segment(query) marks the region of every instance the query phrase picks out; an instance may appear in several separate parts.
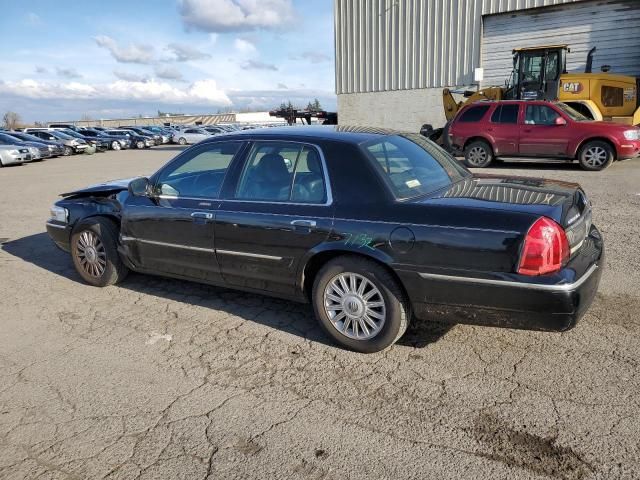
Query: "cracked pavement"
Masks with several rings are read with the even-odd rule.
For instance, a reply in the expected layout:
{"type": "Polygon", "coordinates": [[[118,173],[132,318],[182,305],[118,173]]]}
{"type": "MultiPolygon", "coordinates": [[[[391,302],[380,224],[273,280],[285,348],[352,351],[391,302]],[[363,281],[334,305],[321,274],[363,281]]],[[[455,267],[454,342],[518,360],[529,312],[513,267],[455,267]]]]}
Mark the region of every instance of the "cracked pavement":
{"type": "Polygon", "coordinates": [[[309,306],[192,283],[132,274],[120,286],[101,289],[82,284],[67,254],[57,250],[43,231],[49,208],[58,193],[105,180],[151,173],[180,149],[165,147],[147,151],[127,151],[56,159],[0,171],[0,479],[80,479],[349,478],[640,479],[640,258],[640,161],[621,162],[600,173],[584,172],[574,165],[501,164],[485,171],[565,179],[581,183],[594,204],[594,221],[604,235],[607,251],[606,267],[596,302],[575,329],[561,334],[424,322],[413,325],[399,344],[381,354],[363,355],[338,349],[320,332],[309,306]]]}

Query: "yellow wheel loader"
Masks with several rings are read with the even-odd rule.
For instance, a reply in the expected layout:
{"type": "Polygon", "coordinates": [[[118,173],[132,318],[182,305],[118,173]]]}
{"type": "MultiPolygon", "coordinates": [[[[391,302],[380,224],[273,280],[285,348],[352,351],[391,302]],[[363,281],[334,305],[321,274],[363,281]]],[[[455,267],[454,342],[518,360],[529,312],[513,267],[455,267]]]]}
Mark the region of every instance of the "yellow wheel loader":
{"type": "Polygon", "coordinates": [[[640,86],[640,78],[610,73],[610,66],[603,65],[599,73],[592,73],[592,64],[595,47],[589,52],[584,73],[566,73],[566,57],[569,50],[568,45],[552,45],[548,46],[513,49],[513,70],[504,87],[489,87],[475,91],[453,92],[448,89],[443,89],[443,105],[447,122],[451,121],[462,106],[480,100],[500,100],[504,99],[533,100],[557,100],[562,101],[589,118],[596,120],[607,120],[632,125],[640,125],[640,104],[638,93],[640,86]],[[462,93],[466,98],[462,101],[456,101],[452,93],[462,93]]]}

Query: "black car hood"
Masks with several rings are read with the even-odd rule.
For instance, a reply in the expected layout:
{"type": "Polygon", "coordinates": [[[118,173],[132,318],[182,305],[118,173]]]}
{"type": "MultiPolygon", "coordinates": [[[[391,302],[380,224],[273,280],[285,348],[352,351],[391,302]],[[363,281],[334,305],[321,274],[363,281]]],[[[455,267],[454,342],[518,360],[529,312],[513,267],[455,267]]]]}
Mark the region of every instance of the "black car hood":
{"type": "Polygon", "coordinates": [[[566,216],[571,207],[577,200],[577,196],[584,195],[579,185],[574,183],[538,178],[481,174],[475,174],[429,196],[416,199],[415,202],[427,205],[445,205],[462,207],[513,211],[547,216],[562,224],[566,224],[568,220],[566,216]]]}
{"type": "Polygon", "coordinates": [[[127,190],[129,183],[134,179],[139,177],[130,177],[132,178],[114,180],[94,185],[81,189],[60,194],[63,197],[69,197],[78,195],[93,194],[106,194],[115,193],[120,191],[127,190]]]}

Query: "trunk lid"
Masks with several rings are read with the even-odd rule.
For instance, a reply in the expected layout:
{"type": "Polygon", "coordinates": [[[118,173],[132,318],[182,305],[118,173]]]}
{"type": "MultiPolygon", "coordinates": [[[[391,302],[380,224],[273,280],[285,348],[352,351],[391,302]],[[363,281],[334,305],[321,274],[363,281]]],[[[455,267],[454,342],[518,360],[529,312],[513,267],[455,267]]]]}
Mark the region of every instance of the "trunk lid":
{"type": "Polygon", "coordinates": [[[525,177],[476,174],[429,196],[416,199],[417,203],[437,205],[447,205],[473,208],[514,211],[551,218],[564,228],[572,253],[578,250],[587,236],[591,226],[591,205],[579,184],[554,180],[525,177]]]}

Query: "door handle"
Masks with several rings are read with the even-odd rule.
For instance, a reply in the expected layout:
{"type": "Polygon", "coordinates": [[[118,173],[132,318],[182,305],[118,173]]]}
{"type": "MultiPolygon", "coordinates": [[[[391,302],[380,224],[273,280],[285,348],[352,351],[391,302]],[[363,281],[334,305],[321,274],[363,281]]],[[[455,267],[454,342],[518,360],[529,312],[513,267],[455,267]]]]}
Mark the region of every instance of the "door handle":
{"type": "Polygon", "coordinates": [[[208,212],[192,212],[190,216],[193,218],[194,222],[204,223],[208,220],[210,220],[213,218],[213,214],[208,212]]]}
{"type": "Polygon", "coordinates": [[[315,228],[317,224],[315,220],[294,220],[289,223],[293,226],[298,227],[311,228],[315,228]]]}

